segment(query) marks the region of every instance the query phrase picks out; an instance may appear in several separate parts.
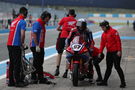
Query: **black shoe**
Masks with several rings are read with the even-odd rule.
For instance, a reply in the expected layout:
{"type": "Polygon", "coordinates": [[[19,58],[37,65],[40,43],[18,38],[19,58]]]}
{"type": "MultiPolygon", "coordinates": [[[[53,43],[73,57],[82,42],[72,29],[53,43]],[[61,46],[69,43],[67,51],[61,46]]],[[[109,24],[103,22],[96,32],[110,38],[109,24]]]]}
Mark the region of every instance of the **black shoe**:
{"type": "Polygon", "coordinates": [[[49,82],[47,78],[42,78],[44,79],[39,80],[39,84],[52,84],[52,82],[50,80],[49,82]]]}
{"type": "Polygon", "coordinates": [[[67,78],[67,73],[66,71],[63,75],[63,78],[67,78]]]}
{"type": "Polygon", "coordinates": [[[93,74],[87,74],[87,78],[89,78],[89,82],[92,83],[93,81],[93,74]]]}
{"type": "Polygon", "coordinates": [[[96,82],[102,82],[102,78],[98,78],[97,77],[96,82]]]}
{"type": "Polygon", "coordinates": [[[57,68],[54,75],[56,76],[60,75],[58,74],[60,73],[58,68],[57,68]]]}
{"type": "Polygon", "coordinates": [[[15,85],[13,82],[12,84],[10,83],[7,85],[10,87],[14,87],[15,85]]]}
{"type": "Polygon", "coordinates": [[[96,84],[99,86],[108,86],[107,82],[100,82],[96,84]]]}
{"type": "Polygon", "coordinates": [[[93,81],[93,79],[89,79],[90,84],[91,83],[95,83],[93,81]]]}
{"type": "Polygon", "coordinates": [[[38,84],[38,80],[31,80],[31,82],[29,83],[34,84],[38,84]]]}
{"type": "Polygon", "coordinates": [[[120,87],[121,88],[125,88],[126,87],[126,83],[125,82],[121,84],[120,87]]]}
{"type": "Polygon", "coordinates": [[[28,83],[24,82],[20,82],[18,83],[17,84],[16,82],[15,87],[24,87],[28,86],[28,83]]]}
{"type": "Polygon", "coordinates": [[[93,79],[93,74],[87,73],[87,76],[86,77],[90,79],[93,79]]]}

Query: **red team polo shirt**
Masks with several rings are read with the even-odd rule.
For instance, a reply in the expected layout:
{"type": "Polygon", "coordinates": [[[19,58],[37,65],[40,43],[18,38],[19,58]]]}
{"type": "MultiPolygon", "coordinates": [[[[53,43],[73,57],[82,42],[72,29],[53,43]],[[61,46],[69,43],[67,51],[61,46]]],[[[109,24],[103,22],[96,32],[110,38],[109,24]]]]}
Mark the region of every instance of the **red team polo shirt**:
{"type": "Polygon", "coordinates": [[[101,38],[100,49],[100,53],[103,52],[104,47],[106,47],[107,51],[108,52],[112,52],[119,51],[123,50],[121,48],[121,42],[120,37],[117,31],[111,27],[110,28],[110,29],[105,32],[104,31],[101,38]]]}
{"type": "Polygon", "coordinates": [[[11,24],[10,29],[9,35],[7,43],[8,46],[21,46],[21,30],[26,30],[26,21],[24,20],[24,16],[20,15],[15,19],[13,20],[11,24]]]}
{"type": "Polygon", "coordinates": [[[59,23],[60,26],[62,26],[62,30],[61,33],[60,38],[67,38],[69,34],[69,32],[70,32],[72,28],[76,27],[77,20],[72,16],[68,16],[70,17],[66,17],[62,18],[60,22],[59,23]]]}
{"type": "Polygon", "coordinates": [[[31,34],[30,43],[30,47],[36,47],[36,43],[35,45],[33,38],[32,33],[36,33],[37,37],[38,44],[40,48],[44,48],[45,40],[45,35],[46,31],[45,27],[45,23],[40,17],[39,20],[38,18],[34,24],[33,23],[31,34]]]}

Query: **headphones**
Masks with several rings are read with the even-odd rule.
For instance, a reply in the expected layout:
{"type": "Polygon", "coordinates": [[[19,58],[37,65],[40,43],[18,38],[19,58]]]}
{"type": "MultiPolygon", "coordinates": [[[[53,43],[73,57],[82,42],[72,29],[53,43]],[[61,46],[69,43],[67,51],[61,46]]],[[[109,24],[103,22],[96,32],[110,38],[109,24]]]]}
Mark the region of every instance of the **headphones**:
{"type": "Polygon", "coordinates": [[[108,21],[104,20],[104,21],[100,23],[100,26],[105,26],[108,30],[110,27],[110,26],[108,21]]]}
{"type": "Polygon", "coordinates": [[[26,18],[28,13],[28,12],[27,8],[23,7],[21,7],[19,11],[19,14],[23,14],[26,18]]]}
{"type": "Polygon", "coordinates": [[[26,15],[27,17],[28,11],[27,10],[23,13],[25,17],[26,15]]]}
{"type": "MultiPolygon", "coordinates": [[[[76,15],[77,14],[73,15],[75,19],[76,15]]],[[[68,17],[69,15],[70,14],[65,15],[68,17]]]]}
{"type": "Polygon", "coordinates": [[[104,26],[108,29],[110,26],[108,25],[104,26]]]}
{"type": "Polygon", "coordinates": [[[49,12],[45,11],[41,14],[41,17],[43,20],[47,17],[51,18],[51,14],[49,12]]]}

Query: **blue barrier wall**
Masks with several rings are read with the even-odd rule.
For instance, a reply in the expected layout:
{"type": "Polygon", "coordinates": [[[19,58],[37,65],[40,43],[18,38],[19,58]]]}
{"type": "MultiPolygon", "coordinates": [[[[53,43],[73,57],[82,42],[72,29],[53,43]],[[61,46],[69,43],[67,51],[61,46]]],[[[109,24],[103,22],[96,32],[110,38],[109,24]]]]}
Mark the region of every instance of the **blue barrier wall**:
{"type": "MultiPolygon", "coordinates": [[[[46,26],[47,31],[48,30],[55,29],[57,27],[55,26],[46,26]]],[[[9,31],[9,29],[2,29],[1,28],[0,33],[8,33],[9,31]]],[[[30,28],[25,29],[28,31],[29,31],[32,29],[30,28]]]]}

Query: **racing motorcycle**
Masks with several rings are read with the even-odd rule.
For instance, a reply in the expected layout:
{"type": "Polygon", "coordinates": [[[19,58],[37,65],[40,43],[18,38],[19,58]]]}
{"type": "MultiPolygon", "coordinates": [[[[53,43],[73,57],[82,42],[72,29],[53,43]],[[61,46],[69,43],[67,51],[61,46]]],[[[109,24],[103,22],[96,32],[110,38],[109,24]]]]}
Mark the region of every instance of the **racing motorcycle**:
{"type": "Polygon", "coordinates": [[[87,48],[86,47],[86,42],[81,39],[81,36],[76,36],[70,43],[69,48],[68,46],[66,50],[67,54],[67,57],[66,57],[69,63],[70,77],[71,81],[72,79],[73,86],[78,86],[78,81],[81,81],[87,78],[88,79],[90,79],[90,75],[91,75],[89,70],[88,67],[89,69],[90,56],[87,48]]]}

